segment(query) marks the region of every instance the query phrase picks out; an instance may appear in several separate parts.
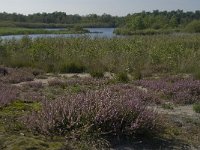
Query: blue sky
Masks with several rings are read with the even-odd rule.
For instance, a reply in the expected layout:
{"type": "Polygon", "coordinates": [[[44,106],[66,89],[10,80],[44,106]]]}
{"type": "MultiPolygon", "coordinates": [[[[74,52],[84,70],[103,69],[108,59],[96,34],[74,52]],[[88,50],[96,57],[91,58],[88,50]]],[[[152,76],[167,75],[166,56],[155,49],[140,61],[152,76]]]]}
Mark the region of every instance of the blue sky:
{"type": "Polygon", "coordinates": [[[62,11],[67,13],[68,14],[78,14],[83,15],[96,13],[94,14],[100,14],[107,13],[113,15],[125,16],[129,13],[140,12],[143,10],[148,11],[157,10],[155,9],[164,10],[174,10],[181,9],[185,11],[189,11],[200,10],[200,0],[1,0],[0,7],[0,12],[7,12],[11,13],[13,12],[25,14],[29,14],[39,12],[47,12],[62,11]]]}

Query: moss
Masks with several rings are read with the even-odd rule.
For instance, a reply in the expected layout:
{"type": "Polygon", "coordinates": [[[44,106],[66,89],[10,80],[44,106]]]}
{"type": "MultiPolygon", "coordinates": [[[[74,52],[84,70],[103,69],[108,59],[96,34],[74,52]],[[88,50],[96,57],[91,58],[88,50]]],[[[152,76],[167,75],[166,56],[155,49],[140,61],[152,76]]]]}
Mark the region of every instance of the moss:
{"type": "Polygon", "coordinates": [[[193,109],[196,113],[200,113],[200,103],[197,103],[193,105],[193,109]]]}
{"type": "Polygon", "coordinates": [[[73,85],[75,86],[70,86],[69,89],[70,93],[78,93],[82,91],[83,91],[83,90],[80,85],[73,85]]]}
{"type": "Polygon", "coordinates": [[[63,141],[47,141],[40,137],[38,137],[32,136],[32,137],[17,135],[11,135],[3,138],[0,143],[2,148],[4,148],[6,150],[56,150],[61,149],[61,148],[63,145],[63,141]]]}
{"type": "Polygon", "coordinates": [[[13,102],[13,103],[6,107],[2,108],[2,111],[1,112],[8,114],[20,114],[26,112],[24,111],[39,110],[41,108],[41,104],[37,102],[27,103],[28,102],[19,101],[20,100],[13,102]]]}

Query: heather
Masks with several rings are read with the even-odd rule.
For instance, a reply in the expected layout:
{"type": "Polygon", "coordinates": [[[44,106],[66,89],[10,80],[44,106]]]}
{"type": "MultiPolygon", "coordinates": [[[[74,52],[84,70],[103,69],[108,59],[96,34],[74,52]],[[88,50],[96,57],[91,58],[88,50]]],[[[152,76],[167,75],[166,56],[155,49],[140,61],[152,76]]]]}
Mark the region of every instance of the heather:
{"type": "Polygon", "coordinates": [[[100,90],[92,91],[88,91],[85,93],[80,93],[76,95],[69,95],[63,96],[52,101],[47,100],[42,103],[42,107],[41,111],[34,112],[23,119],[28,128],[33,130],[34,132],[38,132],[43,134],[52,136],[55,135],[65,135],[75,130],[83,130],[89,134],[93,133],[104,134],[119,136],[126,135],[147,134],[147,132],[153,132],[154,128],[155,130],[158,117],[157,113],[152,110],[147,108],[147,99],[152,99],[152,97],[141,91],[136,88],[129,86],[116,85],[100,90]]]}
{"type": "MultiPolygon", "coordinates": [[[[112,74],[108,77],[94,78],[87,74],[49,74],[43,73],[43,78],[39,78],[38,71],[28,68],[20,68],[16,69],[10,68],[6,68],[8,71],[8,75],[0,77],[3,82],[0,88],[1,96],[3,96],[0,112],[0,134],[2,137],[0,140],[0,148],[5,147],[12,147],[10,143],[22,149],[35,147],[39,149],[57,149],[61,148],[78,149],[97,149],[117,147],[123,145],[124,143],[133,144],[135,148],[152,148],[157,149],[162,145],[163,148],[169,148],[173,147],[177,144],[173,139],[180,138],[182,141],[177,143],[178,147],[190,142],[194,145],[198,145],[199,140],[194,138],[199,135],[199,123],[196,112],[199,94],[199,81],[193,77],[188,75],[160,75],[160,77],[146,77],[135,74],[140,78],[138,80],[131,78],[131,74],[124,74],[122,73],[112,74]],[[19,83],[5,82],[16,73],[16,74],[32,75],[33,81],[23,80],[19,83]],[[179,107],[186,109],[191,108],[191,116],[194,112],[194,116],[190,117],[185,114],[186,110],[182,110],[184,115],[176,113],[167,115],[164,111],[171,113],[178,111],[179,107]],[[179,94],[186,94],[186,97],[180,97],[179,94]],[[187,104],[195,103],[191,107],[187,104]],[[192,132],[186,132],[189,128],[192,132]],[[19,146],[18,142],[23,143],[19,146]],[[172,142],[166,144],[169,140],[172,142]]],[[[108,72],[103,74],[108,76],[108,72]]]]}
{"type": "Polygon", "coordinates": [[[172,101],[172,102],[180,104],[192,104],[200,101],[200,81],[193,78],[192,77],[188,78],[181,78],[175,77],[173,78],[163,78],[155,80],[141,80],[136,82],[136,84],[145,88],[148,90],[154,91],[156,93],[161,96],[161,98],[172,101]]]}
{"type": "Polygon", "coordinates": [[[17,88],[13,86],[10,86],[0,83],[0,108],[4,106],[8,105],[12,102],[17,99],[17,94],[18,96],[19,92],[17,88]]]}

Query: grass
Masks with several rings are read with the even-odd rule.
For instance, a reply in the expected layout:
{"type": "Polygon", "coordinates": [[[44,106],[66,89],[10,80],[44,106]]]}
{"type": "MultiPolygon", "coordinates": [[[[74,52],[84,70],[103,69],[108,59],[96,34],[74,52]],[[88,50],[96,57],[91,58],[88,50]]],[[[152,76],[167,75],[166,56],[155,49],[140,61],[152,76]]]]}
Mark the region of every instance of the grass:
{"type": "Polygon", "coordinates": [[[138,36],[123,38],[103,39],[77,38],[39,38],[33,40],[25,37],[20,40],[8,40],[0,42],[1,49],[0,64],[13,67],[27,67],[38,68],[47,72],[67,72],[71,73],[86,72],[95,72],[99,70],[102,72],[114,72],[112,73],[126,72],[135,75],[136,80],[144,76],[143,72],[148,72],[149,75],[157,73],[186,73],[197,74],[199,66],[200,44],[200,34],[188,34],[186,35],[165,35],[143,36],[138,36]]]}
{"type": "Polygon", "coordinates": [[[171,103],[165,103],[163,104],[162,105],[163,110],[164,109],[168,109],[173,110],[174,109],[174,105],[171,103]]]}
{"type": "Polygon", "coordinates": [[[12,27],[0,27],[0,36],[7,35],[21,35],[36,34],[65,34],[80,33],[85,33],[86,31],[81,28],[77,30],[77,28],[68,28],[60,30],[53,30],[37,29],[26,28],[12,27]]]}
{"type": "Polygon", "coordinates": [[[169,34],[183,32],[183,30],[179,29],[151,29],[137,30],[133,30],[126,28],[116,28],[114,32],[118,35],[152,35],[165,34],[169,34]]]}
{"type": "Polygon", "coordinates": [[[197,103],[193,105],[193,109],[196,113],[200,113],[200,103],[197,103]]]}

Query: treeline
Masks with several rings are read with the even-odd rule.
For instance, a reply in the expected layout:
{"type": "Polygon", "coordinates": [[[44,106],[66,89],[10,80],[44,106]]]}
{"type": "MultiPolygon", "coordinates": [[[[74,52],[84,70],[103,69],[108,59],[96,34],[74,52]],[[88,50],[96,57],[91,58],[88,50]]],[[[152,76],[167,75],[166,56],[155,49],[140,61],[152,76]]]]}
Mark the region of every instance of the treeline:
{"type": "Polygon", "coordinates": [[[43,13],[39,13],[27,15],[18,14],[14,13],[11,14],[6,12],[0,13],[0,26],[4,26],[8,27],[8,26],[33,28],[56,27],[70,27],[74,26],[87,27],[116,27],[121,28],[115,32],[124,33],[136,33],[141,30],[145,33],[146,32],[154,31],[159,32],[159,30],[165,30],[166,33],[170,30],[179,30],[184,28],[190,23],[195,20],[200,20],[200,10],[193,12],[184,12],[183,10],[171,11],[163,11],[155,10],[152,12],[146,12],[144,11],[140,13],[129,14],[125,17],[113,16],[106,14],[101,15],[91,14],[85,16],[75,15],[68,15],[64,12],[43,13]]]}
{"type": "Polygon", "coordinates": [[[61,25],[57,27],[63,26],[63,24],[70,26],[71,25],[78,25],[84,27],[115,27],[117,22],[119,22],[116,20],[120,18],[118,17],[114,17],[108,14],[104,14],[100,16],[95,14],[85,15],[87,16],[73,15],[68,15],[64,12],[43,13],[39,13],[27,15],[18,14],[14,13],[10,14],[5,12],[1,13],[0,14],[0,18],[1,26],[3,25],[1,24],[7,25],[13,23],[16,25],[14,26],[19,26],[28,27],[37,23],[37,26],[42,25],[40,26],[45,26],[45,24],[50,24],[54,27],[56,27],[56,25],[54,24],[61,25]]]}
{"type": "Polygon", "coordinates": [[[146,12],[144,11],[140,13],[130,14],[125,17],[125,23],[121,24],[120,28],[115,31],[121,34],[152,34],[162,32],[168,33],[176,31],[177,32],[181,31],[182,29],[186,28],[187,25],[194,21],[200,20],[200,12],[199,10],[194,12],[185,12],[181,10],[166,12],[168,11],[163,11],[155,10],[152,12],[146,12]]]}

